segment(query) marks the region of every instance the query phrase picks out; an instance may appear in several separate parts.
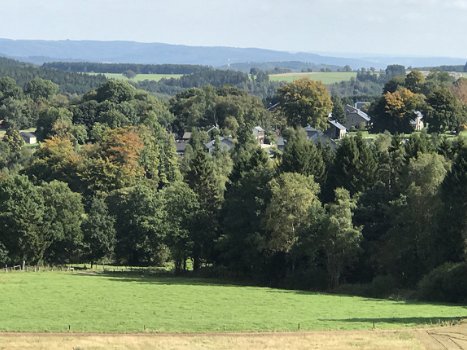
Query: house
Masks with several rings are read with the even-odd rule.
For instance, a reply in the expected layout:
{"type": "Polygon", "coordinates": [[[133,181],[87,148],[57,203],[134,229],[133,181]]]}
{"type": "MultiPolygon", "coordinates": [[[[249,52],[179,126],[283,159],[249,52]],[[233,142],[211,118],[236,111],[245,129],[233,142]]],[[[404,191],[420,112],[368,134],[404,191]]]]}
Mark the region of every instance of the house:
{"type": "Polygon", "coordinates": [[[35,134],[30,132],[20,132],[20,134],[26,144],[36,144],[37,142],[37,138],[35,134]]]}
{"type": "Polygon", "coordinates": [[[276,140],[276,145],[277,147],[280,151],[284,151],[286,141],[282,136],[278,136],[276,140]]]}
{"type": "Polygon", "coordinates": [[[324,133],[326,136],[333,140],[339,140],[346,136],[347,130],[347,128],[343,125],[336,121],[337,120],[328,119],[328,124],[329,124],[328,128],[324,133]]]}
{"type": "Polygon", "coordinates": [[[181,140],[176,140],[175,143],[177,156],[178,155],[182,157],[183,157],[185,153],[185,150],[189,142],[188,142],[181,140]]]}
{"type": "MultiPolygon", "coordinates": [[[[218,139],[220,143],[219,147],[221,150],[230,151],[234,146],[234,142],[232,138],[230,137],[219,137],[218,139]]],[[[205,146],[210,154],[211,153],[215,150],[215,148],[216,144],[216,140],[213,140],[205,144],[205,146]]]]}
{"type": "Polygon", "coordinates": [[[264,144],[265,140],[265,131],[262,127],[258,126],[257,126],[253,128],[253,134],[255,138],[259,145],[260,145],[264,144]]]}
{"type": "Polygon", "coordinates": [[[305,128],[305,131],[307,135],[307,139],[315,142],[316,141],[321,137],[323,133],[319,130],[314,128],[309,125],[305,128]]]}
{"type": "Polygon", "coordinates": [[[414,118],[410,120],[410,124],[415,131],[420,131],[424,128],[423,115],[420,111],[415,111],[414,114],[415,117],[414,118]]]}
{"type": "Polygon", "coordinates": [[[355,129],[360,129],[368,127],[371,121],[371,118],[364,112],[359,109],[354,107],[350,105],[346,105],[345,108],[345,112],[346,118],[345,127],[348,129],[357,128],[355,129]]]}
{"type": "Polygon", "coordinates": [[[181,139],[182,141],[189,142],[191,140],[192,136],[192,132],[186,132],[186,130],[183,134],[182,138],[181,139]]]}

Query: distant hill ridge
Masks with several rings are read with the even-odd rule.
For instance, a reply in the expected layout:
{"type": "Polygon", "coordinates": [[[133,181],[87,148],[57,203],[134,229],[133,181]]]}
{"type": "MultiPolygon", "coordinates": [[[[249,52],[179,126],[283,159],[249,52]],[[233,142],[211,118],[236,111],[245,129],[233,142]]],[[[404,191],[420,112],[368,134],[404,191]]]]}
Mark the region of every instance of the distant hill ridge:
{"type": "Polygon", "coordinates": [[[188,64],[205,65],[217,67],[246,62],[270,62],[293,61],[305,62],[309,64],[340,66],[350,65],[353,69],[364,67],[384,68],[388,64],[398,63],[406,65],[419,66],[457,65],[465,63],[465,59],[457,58],[401,58],[379,57],[357,58],[334,57],[302,52],[295,53],[256,48],[210,47],[175,45],[160,43],[143,43],[127,41],[85,41],[63,40],[58,41],[38,40],[22,40],[0,39],[0,55],[38,64],[55,61],[79,61],[117,63],[164,64],[188,64]]]}

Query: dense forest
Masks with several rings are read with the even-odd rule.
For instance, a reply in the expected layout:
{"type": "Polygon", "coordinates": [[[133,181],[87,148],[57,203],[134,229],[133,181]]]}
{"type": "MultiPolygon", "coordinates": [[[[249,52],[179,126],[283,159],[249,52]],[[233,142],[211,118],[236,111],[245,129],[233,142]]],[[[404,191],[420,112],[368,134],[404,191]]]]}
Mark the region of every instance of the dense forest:
{"type": "Polygon", "coordinates": [[[410,289],[418,298],[462,302],[467,294],[467,149],[464,137],[446,135],[466,128],[467,104],[467,79],[454,80],[438,72],[426,78],[416,72],[407,73],[397,67],[391,67],[384,73],[384,84],[376,78],[385,87],[370,107],[374,120],[373,128],[381,132],[368,140],[360,132],[336,142],[314,142],[308,139],[303,128],[308,125],[321,130],[326,129],[330,111],[338,118],[344,103],[338,96],[332,96],[323,84],[304,79],[275,88],[271,99],[278,107],[268,110],[261,99],[250,94],[266,77],[256,77],[242,85],[242,75],[238,75],[238,85],[221,80],[217,86],[207,86],[193,77],[210,71],[194,73],[178,83],[183,89],[166,102],[124,81],[107,80],[78,97],[63,96],[60,85],[42,78],[42,70],[30,66],[31,80],[23,82],[17,76],[0,78],[0,119],[6,131],[0,145],[0,264],[52,264],[105,262],[138,266],[173,264],[176,273],[183,273],[191,264],[195,272],[230,278],[250,279],[260,284],[293,288],[340,291],[371,296],[399,295],[410,289]],[[286,140],[285,149],[265,152],[251,130],[260,125],[273,146],[279,134],[286,140]],[[408,132],[407,121],[418,110],[425,112],[428,128],[421,132],[408,132]],[[37,149],[25,144],[18,130],[34,127],[40,143],[37,149]],[[182,158],[177,154],[175,139],[188,130],[193,132],[182,158]],[[228,137],[232,139],[233,147],[227,150],[219,140],[228,137]],[[208,150],[206,144],[212,140],[215,146],[208,150]]]}
{"type": "Polygon", "coordinates": [[[128,71],[132,71],[137,74],[190,74],[201,71],[211,69],[207,66],[195,65],[169,64],[161,64],[157,65],[151,64],[134,64],[130,63],[126,64],[122,63],[104,63],[82,62],[50,62],[42,64],[42,67],[55,69],[70,72],[81,73],[85,72],[104,73],[118,73],[122,74],[128,71]]]}
{"type": "Polygon", "coordinates": [[[0,57],[0,77],[9,77],[14,79],[18,85],[23,86],[29,81],[35,78],[40,78],[52,81],[58,85],[61,92],[71,94],[82,94],[97,87],[105,82],[106,78],[102,75],[93,76],[80,73],[63,72],[59,70],[36,66],[31,64],[23,63],[6,58],[0,57]]]}

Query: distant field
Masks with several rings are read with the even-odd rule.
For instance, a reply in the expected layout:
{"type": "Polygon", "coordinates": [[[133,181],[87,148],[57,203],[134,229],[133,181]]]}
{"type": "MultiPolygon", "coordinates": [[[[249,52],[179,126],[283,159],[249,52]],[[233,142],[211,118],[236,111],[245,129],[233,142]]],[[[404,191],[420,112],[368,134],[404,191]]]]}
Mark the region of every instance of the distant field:
{"type": "Polygon", "coordinates": [[[355,78],[357,74],[356,72],[307,72],[303,73],[291,73],[277,74],[273,74],[269,76],[271,81],[278,81],[291,82],[303,78],[307,78],[311,80],[324,82],[322,83],[327,84],[331,84],[343,81],[349,81],[352,77],[355,78]]]}
{"type": "MultiPolygon", "coordinates": [[[[177,79],[181,77],[183,75],[181,74],[137,74],[135,78],[129,79],[122,74],[114,73],[103,73],[107,78],[129,80],[137,82],[147,80],[158,81],[164,78],[173,78],[177,79]]],[[[102,73],[88,73],[86,74],[95,75],[100,74],[102,73]]]]}
{"type": "Polygon", "coordinates": [[[372,299],[357,297],[332,295],[230,284],[214,280],[168,277],[146,277],[138,273],[120,273],[108,274],[68,272],[17,272],[5,273],[0,271],[0,331],[65,332],[70,330],[74,332],[175,332],[274,331],[338,330],[381,329],[401,328],[426,325],[467,317],[467,308],[459,306],[372,299]]]}

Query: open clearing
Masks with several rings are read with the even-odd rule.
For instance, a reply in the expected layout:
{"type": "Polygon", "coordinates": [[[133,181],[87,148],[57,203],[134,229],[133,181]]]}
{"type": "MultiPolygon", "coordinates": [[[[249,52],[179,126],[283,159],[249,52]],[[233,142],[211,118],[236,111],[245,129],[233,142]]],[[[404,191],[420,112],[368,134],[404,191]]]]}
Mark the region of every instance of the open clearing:
{"type": "Polygon", "coordinates": [[[323,294],[228,284],[214,280],[170,277],[147,277],[136,274],[117,273],[109,275],[94,273],[50,272],[26,273],[20,272],[6,273],[0,272],[0,331],[41,332],[86,332],[178,332],[182,333],[199,332],[239,332],[338,330],[398,329],[408,327],[432,325],[467,318],[467,308],[463,306],[405,302],[323,294]]]}
{"type": "Polygon", "coordinates": [[[164,78],[168,79],[171,78],[179,79],[182,75],[183,74],[138,74],[133,78],[129,79],[123,75],[118,73],[86,73],[92,75],[102,74],[111,79],[117,79],[128,80],[136,82],[145,81],[143,80],[159,81],[164,78]]]}
{"type": "Polygon", "coordinates": [[[273,74],[269,75],[271,81],[278,81],[291,82],[303,78],[307,78],[311,80],[320,81],[325,84],[330,84],[337,83],[343,81],[349,81],[352,77],[355,78],[357,74],[356,72],[306,72],[302,73],[293,73],[273,74]]]}

